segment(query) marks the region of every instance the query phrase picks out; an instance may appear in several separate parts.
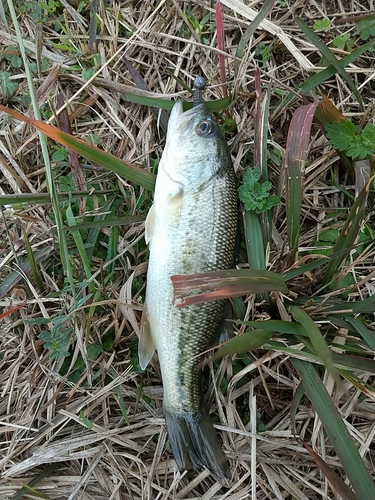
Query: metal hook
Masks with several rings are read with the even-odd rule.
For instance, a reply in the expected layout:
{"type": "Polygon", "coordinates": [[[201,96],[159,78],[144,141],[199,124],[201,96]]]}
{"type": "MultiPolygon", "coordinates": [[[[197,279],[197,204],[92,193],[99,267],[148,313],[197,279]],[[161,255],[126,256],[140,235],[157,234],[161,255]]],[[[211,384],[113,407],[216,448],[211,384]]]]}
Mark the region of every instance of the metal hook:
{"type": "Polygon", "coordinates": [[[194,81],[193,85],[194,89],[193,106],[194,107],[200,105],[202,102],[202,91],[205,89],[206,85],[206,79],[203,77],[197,77],[194,81]]]}

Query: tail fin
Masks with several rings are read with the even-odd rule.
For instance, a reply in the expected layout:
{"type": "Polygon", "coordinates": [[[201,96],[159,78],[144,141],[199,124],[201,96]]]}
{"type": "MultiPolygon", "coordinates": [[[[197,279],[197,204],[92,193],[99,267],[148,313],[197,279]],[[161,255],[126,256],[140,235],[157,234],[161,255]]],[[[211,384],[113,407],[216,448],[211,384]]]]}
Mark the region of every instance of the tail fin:
{"type": "Polygon", "coordinates": [[[205,467],[211,471],[219,480],[230,479],[230,474],[229,467],[212,424],[208,414],[187,412],[177,414],[170,411],[165,411],[165,417],[170,444],[179,470],[199,470],[205,467]]]}

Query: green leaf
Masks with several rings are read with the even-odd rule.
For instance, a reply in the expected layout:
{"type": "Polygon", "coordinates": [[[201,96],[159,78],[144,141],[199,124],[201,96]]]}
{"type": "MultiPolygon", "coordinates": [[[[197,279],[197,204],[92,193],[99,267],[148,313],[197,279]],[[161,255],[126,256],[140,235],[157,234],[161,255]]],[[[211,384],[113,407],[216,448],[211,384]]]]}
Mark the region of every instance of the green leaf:
{"type": "Polygon", "coordinates": [[[320,20],[318,20],[316,21],[313,26],[314,30],[319,31],[327,30],[330,26],[331,24],[329,20],[330,19],[324,18],[320,20]]]}
{"type": "Polygon", "coordinates": [[[349,147],[351,142],[356,135],[356,132],[354,124],[348,120],[343,119],[338,122],[334,122],[331,124],[324,125],[326,130],[328,139],[334,148],[340,151],[347,151],[349,147]]]}
{"type": "Polygon", "coordinates": [[[213,356],[209,358],[206,362],[215,361],[225,356],[230,355],[247,352],[261,347],[264,344],[272,337],[273,334],[274,333],[266,330],[257,329],[253,330],[247,331],[244,334],[236,336],[228,341],[219,348],[213,356]]]}
{"type": "Polygon", "coordinates": [[[243,181],[243,185],[238,189],[240,200],[244,203],[246,210],[253,211],[259,214],[278,204],[280,202],[280,198],[274,195],[270,196],[269,191],[271,190],[272,186],[271,182],[267,181],[263,182],[262,184],[258,182],[261,176],[261,170],[258,167],[254,168],[248,168],[245,173],[243,181]]]}
{"type": "Polygon", "coordinates": [[[356,34],[360,34],[360,38],[364,41],[368,40],[371,36],[375,38],[375,17],[374,15],[370,15],[360,21],[359,22],[356,27],[355,32],[356,34]]]}
{"type": "Polygon", "coordinates": [[[347,155],[353,158],[353,159],[357,159],[361,160],[363,159],[368,155],[373,153],[374,152],[374,148],[370,146],[364,144],[362,136],[355,136],[352,140],[347,151],[347,155]]]}
{"type": "Polygon", "coordinates": [[[296,320],[302,325],[306,332],[309,336],[316,353],[319,357],[332,377],[337,381],[339,380],[338,374],[333,364],[331,352],[328,347],[326,342],[319,329],[314,322],[310,316],[302,309],[297,306],[291,306],[290,311],[296,320]]]}

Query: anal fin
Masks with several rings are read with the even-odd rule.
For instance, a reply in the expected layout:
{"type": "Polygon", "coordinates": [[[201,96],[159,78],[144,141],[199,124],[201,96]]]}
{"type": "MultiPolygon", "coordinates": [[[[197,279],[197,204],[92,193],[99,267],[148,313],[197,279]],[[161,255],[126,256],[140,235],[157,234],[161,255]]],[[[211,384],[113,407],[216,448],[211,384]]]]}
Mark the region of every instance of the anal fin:
{"type": "Polygon", "coordinates": [[[138,348],[139,364],[143,371],[145,369],[152,358],[154,354],[155,350],[155,345],[152,336],[151,332],[150,321],[147,309],[147,304],[145,304],[142,315],[141,322],[140,334],[138,348]]]}

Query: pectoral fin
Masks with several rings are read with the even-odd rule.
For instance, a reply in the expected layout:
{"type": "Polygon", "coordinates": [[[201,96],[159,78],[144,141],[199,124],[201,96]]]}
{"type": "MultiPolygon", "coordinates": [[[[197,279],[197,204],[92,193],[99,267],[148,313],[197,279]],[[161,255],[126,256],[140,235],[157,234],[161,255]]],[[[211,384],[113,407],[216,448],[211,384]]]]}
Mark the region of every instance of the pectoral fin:
{"type": "Polygon", "coordinates": [[[156,214],[155,205],[152,205],[147,215],[145,223],[145,239],[147,244],[150,242],[153,236],[155,231],[156,219],[156,214]]]}
{"type": "Polygon", "coordinates": [[[139,364],[143,371],[145,369],[152,358],[154,354],[155,350],[155,345],[152,337],[150,325],[150,321],[147,309],[147,305],[145,305],[143,311],[141,322],[140,335],[138,348],[139,364]]]}

